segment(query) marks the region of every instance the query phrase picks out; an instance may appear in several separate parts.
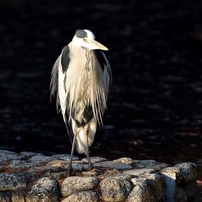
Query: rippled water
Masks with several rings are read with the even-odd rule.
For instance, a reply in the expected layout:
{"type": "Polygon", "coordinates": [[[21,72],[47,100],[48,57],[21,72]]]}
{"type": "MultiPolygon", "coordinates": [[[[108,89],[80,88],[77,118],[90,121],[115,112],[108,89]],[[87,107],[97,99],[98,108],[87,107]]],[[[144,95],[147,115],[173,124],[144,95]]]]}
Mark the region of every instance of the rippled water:
{"type": "Polygon", "coordinates": [[[188,1],[178,2],[171,0],[161,2],[157,1],[118,1],[111,3],[104,1],[97,3],[77,0],[79,1],[38,1],[26,3],[22,1],[12,1],[16,3],[1,3],[0,10],[0,88],[1,95],[0,104],[0,149],[6,149],[19,152],[24,150],[47,153],[69,153],[71,146],[65,128],[62,117],[56,113],[55,103],[50,103],[49,92],[50,71],[63,46],[69,43],[77,28],[87,28],[92,30],[99,41],[108,47],[110,51],[106,53],[112,65],[113,77],[113,87],[104,120],[104,126],[98,132],[91,155],[98,155],[111,159],[126,156],[136,159],[152,159],[173,164],[182,161],[191,161],[197,163],[200,172],[202,161],[202,133],[202,49],[202,4],[188,1]]]}

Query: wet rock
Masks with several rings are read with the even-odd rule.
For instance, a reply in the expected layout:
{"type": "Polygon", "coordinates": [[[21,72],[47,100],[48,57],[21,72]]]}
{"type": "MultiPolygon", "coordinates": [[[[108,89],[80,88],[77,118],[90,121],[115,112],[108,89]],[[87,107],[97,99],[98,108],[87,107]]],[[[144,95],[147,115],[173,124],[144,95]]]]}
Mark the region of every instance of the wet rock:
{"type": "Polygon", "coordinates": [[[17,172],[15,173],[1,173],[0,176],[0,190],[13,190],[26,188],[27,184],[28,184],[33,180],[38,177],[37,174],[33,173],[17,172]]]}
{"type": "Polygon", "coordinates": [[[106,201],[122,201],[126,199],[132,188],[133,187],[131,182],[125,179],[122,179],[113,177],[109,177],[104,179],[100,182],[100,188],[102,196],[105,202],[106,201]]]}
{"type": "Polygon", "coordinates": [[[47,202],[58,202],[59,200],[59,187],[57,181],[49,178],[47,177],[43,177],[36,181],[29,191],[26,197],[26,202],[42,202],[40,201],[47,202]]]}
{"type": "Polygon", "coordinates": [[[91,189],[93,189],[97,186],[98,182],[99,182],[97,178],[91,177],[80,177],[72,176],[74,177],[69,177],[64,180],[61,186],[61,194],[65,197],[66,197],[74,193],[91,189]]]}
{"type": "Polygon", "coordinates": [[[195,164],[190,162],[186,162],[188,163],[179,163],[175,165],[174,166],[174,167],[178,167],[180,170],[182,177],[183,177],[182,182],[184,184],[188,183],[192,181],[196,178],[197,174],[197,168],[195,164]]]}
{"type": "Polygon", "coordinates": [[[99,200],[98,194],[95,192],[91,190],[86,190],[88,191],[83,191],[76,193],[74,193],[69,196],[60,202],[77,202],[75,201],[84,202],[98,202],[99,200]]]}

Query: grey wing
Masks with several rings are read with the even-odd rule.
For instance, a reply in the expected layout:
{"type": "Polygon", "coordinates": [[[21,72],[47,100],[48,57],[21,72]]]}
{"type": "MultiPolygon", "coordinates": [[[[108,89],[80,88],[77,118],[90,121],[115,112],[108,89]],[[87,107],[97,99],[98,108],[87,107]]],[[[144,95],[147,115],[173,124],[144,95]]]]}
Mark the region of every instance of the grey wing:
{"type": "Polygon", "coordinates": [[[58,71],[60,61],[58,60],[60,60],[60,56],[59,56],[54,64],[54,65],[51,72],[51,76],[50,89],[51,92],[50,95],[51,98],[55,96],[56,93],[57,95],[58,87],[58,73],[59,69],[58,71]]]}
{"type": "Polygon", "coordinates": [[[108,81],[108,90],[110,91],[112,83],[112,75],[111,68],[110,64],[105,55],[102,51],[98,50],[94,50],[94,52],[99,63],[104,73],[104,71],[107,71],[107,75],[109,80],[108,81]]]}
{"type": "MultiPolygon", "coordinates": [[[[58,76],[59,68],[62,68],[63,73],[65,74],[68,68],[69,62],[70,61],[69,56],[69,47],[67,44],[62,50],[62,52],[55,62],[51,72],[51,77],[50,88],[51,92],[50,94],[51,98],[55,96],[56,94],[56,99],[57,111],[60,104],[59,102],[58,87],[58,76]]],[[[64,87],[65,89],[65,86],[64,87]]]]}

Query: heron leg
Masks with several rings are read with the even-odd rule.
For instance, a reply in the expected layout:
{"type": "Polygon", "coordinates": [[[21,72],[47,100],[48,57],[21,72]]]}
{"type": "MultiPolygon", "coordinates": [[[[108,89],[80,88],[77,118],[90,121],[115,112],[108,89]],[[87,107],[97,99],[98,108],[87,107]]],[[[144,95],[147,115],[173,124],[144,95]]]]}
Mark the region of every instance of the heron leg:
{"type": "Polygon", "coordinates": [[[74,134],[72,145],[71,151],[70,160],[68,167],[68,169],[67,173],[68,171],[67,176],[73,175],[76,175],[74,171],[73,170],[72,163],[73,155],[75,147],[75,143],[76,137],[74,134]]]}
{"type": "Polygon", "coordinates": [[[86,138],[86,157],[88,161],[88,169],[91,170],[93,169],[93,167],[90,159],[89,150],[88,138],[89,128],[89,123],[85,125],[84,128],[84,134],[86,138]]]}

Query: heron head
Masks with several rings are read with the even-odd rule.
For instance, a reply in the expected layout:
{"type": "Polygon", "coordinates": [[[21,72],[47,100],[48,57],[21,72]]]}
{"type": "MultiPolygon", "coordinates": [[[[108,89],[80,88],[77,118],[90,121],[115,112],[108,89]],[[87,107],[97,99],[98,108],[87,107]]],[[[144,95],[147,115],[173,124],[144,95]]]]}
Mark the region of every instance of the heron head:
{"type": "Polygon", "coordinates": [[[90,50],[100,49],[101,50],[108,50],[108,48],[103,45],[95,40],[95,37],[93,33],[89,30],[84,29],[84,30],[79,29],[77,30],[76,31],[75,36],[73,38],[73,43],[74,43],[81,47],[82,48],[86,48],[90,50]]]}

